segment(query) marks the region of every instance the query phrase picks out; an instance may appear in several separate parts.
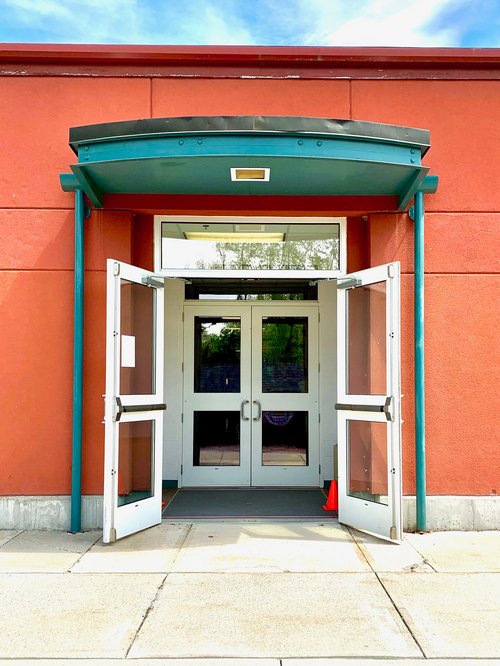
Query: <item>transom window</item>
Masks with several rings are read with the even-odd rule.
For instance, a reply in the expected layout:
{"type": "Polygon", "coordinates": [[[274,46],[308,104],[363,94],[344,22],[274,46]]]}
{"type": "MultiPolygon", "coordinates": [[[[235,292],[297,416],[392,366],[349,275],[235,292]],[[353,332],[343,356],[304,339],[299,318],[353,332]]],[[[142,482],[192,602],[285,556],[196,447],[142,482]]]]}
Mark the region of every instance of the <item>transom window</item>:
{"type": "Polygon", "coordinates": [[[267,217],[253,218],[251,223],[247,218],[215,217],[197,217],[181,216],[177,218],[160,218],[157,222],[159,249],[157,270],[173,275],[196,276],[208,275],[222,277],[252,275],[258,277],[296,275],[303,272],[325,276],[342,273],[343,233],[344,218],[285,218],[267,217]]]}

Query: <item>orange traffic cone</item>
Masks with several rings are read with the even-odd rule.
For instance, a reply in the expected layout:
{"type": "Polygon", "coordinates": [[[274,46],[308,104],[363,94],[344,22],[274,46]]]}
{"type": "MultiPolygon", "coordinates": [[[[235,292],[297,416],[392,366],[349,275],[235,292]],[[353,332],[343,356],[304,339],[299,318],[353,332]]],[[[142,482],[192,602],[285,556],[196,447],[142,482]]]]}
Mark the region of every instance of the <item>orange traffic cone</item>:
{"type": "Polygon", "coordinates": [[[330,486],[327,502],[322,508],[326,511],[338,511],[338,485],[337,480],[332,480],[330,486]]]}

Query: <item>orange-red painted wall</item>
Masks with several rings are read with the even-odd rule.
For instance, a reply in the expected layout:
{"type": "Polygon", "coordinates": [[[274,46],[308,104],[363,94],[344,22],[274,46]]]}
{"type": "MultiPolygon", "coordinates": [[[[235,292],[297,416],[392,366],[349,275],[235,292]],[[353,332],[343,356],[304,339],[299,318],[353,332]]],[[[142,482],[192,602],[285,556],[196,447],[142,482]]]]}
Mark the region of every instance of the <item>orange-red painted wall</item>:
{"type": "MultiPolygon", "coordinates": [[[[498,346],[500,206],[500,165],[496,162],[500,140],[500,81],[366,80],[134,78],[59,76],[0,76],[0,228],[2,232],[0,256],[0,494],[65,494],[70,492],[73,236],[73,197],[59,189],[58,176],[75,158],[68,146],[68,127],[123,119],[186,115],[310,115],[378,121],[431,129],[432,148],[424,160],[440,178],[438,194],[426,196],[426,349],[428,493],[433,494],[490,494],[498,491],[500,462],[498,439],[498,346]]],[[[84,427],[83,493],[102,493],[104,360],[105,298],[105,263],[108,256],[148,267],[152,266],[152,217],[127,211],[93,211],[86,224],[84,427]]],[[[402,347],[404,492],[414,492],[413,383],[412,223],[406,215],[379,214],[365,221],[357,217],[348,220],[348,262],[351,270],[394,260],[402,261],[402,347]]]]}

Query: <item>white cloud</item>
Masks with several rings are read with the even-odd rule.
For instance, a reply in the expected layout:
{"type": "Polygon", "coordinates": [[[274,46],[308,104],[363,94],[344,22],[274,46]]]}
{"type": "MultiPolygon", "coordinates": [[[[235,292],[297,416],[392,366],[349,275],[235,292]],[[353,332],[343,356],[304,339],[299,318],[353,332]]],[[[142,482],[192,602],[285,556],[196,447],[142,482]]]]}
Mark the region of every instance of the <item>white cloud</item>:
{"type": "Polygon", "coordinates": [[[191,5],[181,9],[177,17],[178,21],[176,27],[175,42],[163,40],[161,43],[223,45],[251,45],[255,43],[251,28],[244,23],[238,14],[230,11],[223,5],[206,1],[197,3],[195,8],[191,5]]]}
{"type": "Polygon", "coordinates": [[[210,0],[180,2],[128,0],[67,0],[63,5],[51,0],[4,0],[4,4],[11,9],[17,20],[33,30],[43,31],[48,39],[73,43],[198,44],[254,44],[252,32],[234,12],[225,11],[223,6],[210,0]]]}
{"type": "Polygon", "coordinates": [[[238,0],[114,0],[0,0],[1,17],[19,32],[20,25],[41,41],[103,43],[186,44],[274,44],[360,46],[444,46],[457,44],[457,31],[449,27],[431,31],[430,23],[443,9],[457,6],[464,0],[253,0],[251,5],[238,0]]]}
{"type": "Polygon", "coordinates": [[[456,44],[456,31],[452,28],[431,32],[429,26],[438,13],[454,4],[454,0],[405,0],[404,4],[399,0],[365,0],[349,3],[333,3],[329,0],[311,0],[311,14],[317,16],[313,26],[309,22],[308,31],[304,36],[304,44],[321,44],[335,46],[398,46],[402,47],[419,46],[451,46],[456,44]]]}

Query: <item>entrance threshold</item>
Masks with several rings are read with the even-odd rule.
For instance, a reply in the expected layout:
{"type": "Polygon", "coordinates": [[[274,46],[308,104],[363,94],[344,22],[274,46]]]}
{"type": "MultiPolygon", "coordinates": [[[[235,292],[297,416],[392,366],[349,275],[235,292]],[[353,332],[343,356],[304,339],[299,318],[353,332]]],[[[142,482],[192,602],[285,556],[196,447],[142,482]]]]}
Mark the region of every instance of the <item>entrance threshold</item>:
{"type": "Polygon", "coordinates": [[[183,488],[176,491],[170,499],[162,514],[164,520],[230,520],[234,519],[295,520],[329,520],[337,518],[337,512],[326,511],[322,508],[326,501],[326,495],[321,488],[183,488]]]}

